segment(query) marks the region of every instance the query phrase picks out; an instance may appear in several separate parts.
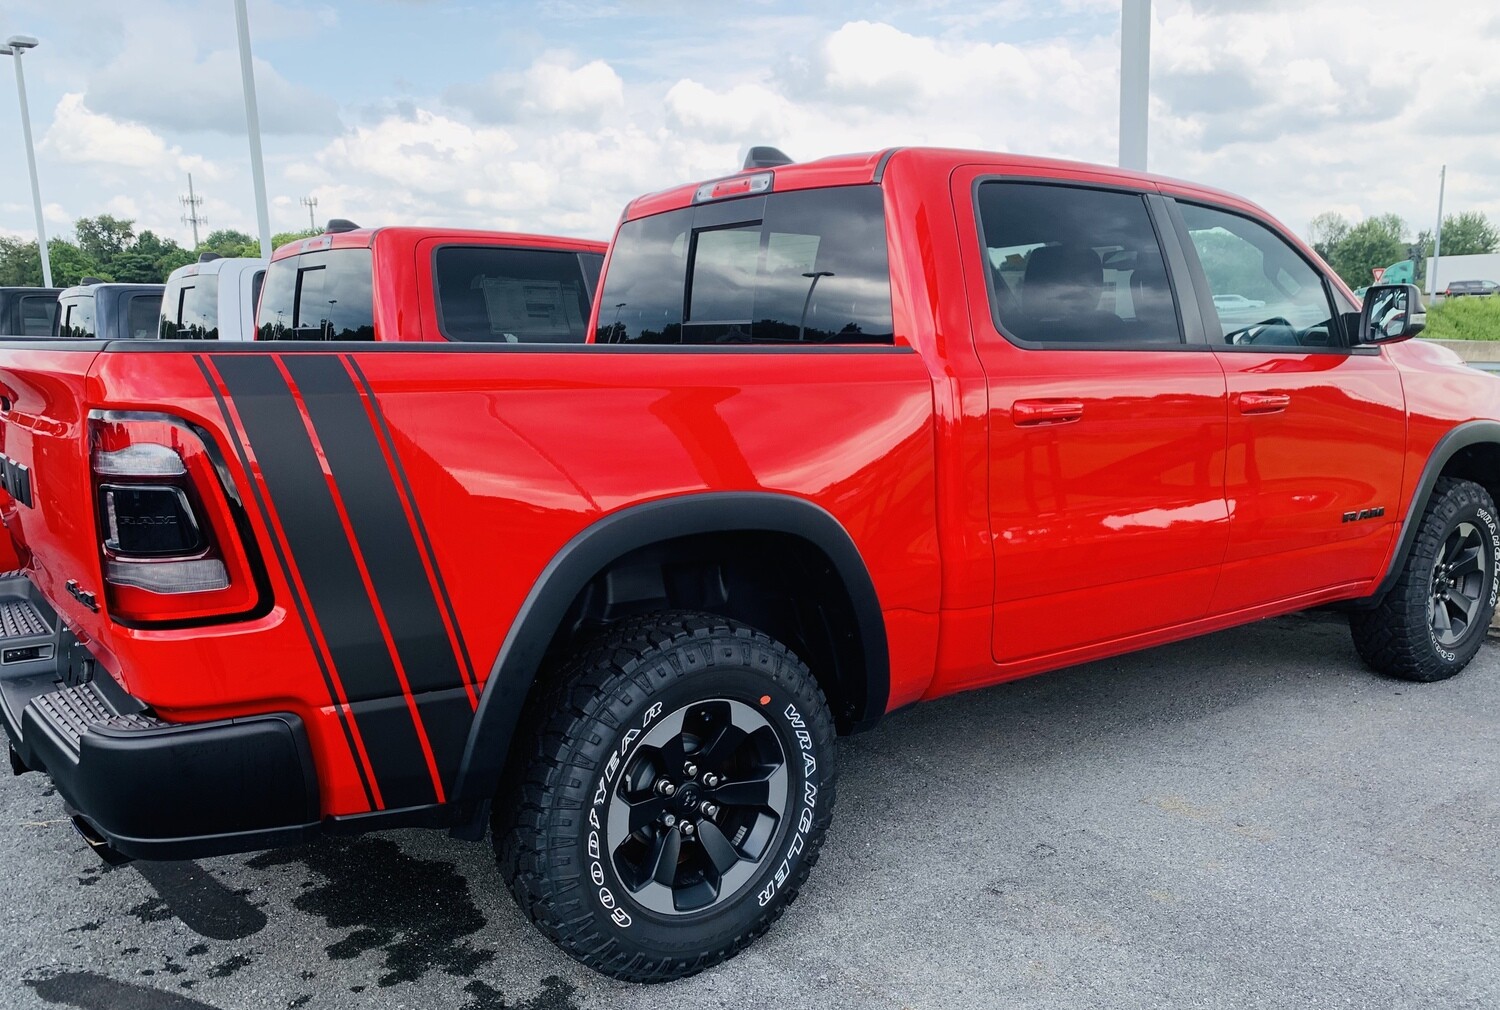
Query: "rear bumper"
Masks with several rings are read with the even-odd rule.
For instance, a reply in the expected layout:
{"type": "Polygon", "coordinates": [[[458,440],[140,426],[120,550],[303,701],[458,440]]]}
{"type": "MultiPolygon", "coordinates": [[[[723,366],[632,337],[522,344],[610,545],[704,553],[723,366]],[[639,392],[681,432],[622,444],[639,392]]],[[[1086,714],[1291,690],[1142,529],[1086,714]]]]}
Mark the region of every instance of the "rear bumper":
{"type": "Polygon", "coordinates": [[[303,723],[294,713],[275,713],[203,723],[175,724],[159,719],[96,667],[25,577],[0,577],[0,719],[11,744],[13,766],[47,772],[69,807],[96,835],[122,856],[152,859],[181,859],[294,844],[313,838],[321,830],[317,778],[303,723]]]}

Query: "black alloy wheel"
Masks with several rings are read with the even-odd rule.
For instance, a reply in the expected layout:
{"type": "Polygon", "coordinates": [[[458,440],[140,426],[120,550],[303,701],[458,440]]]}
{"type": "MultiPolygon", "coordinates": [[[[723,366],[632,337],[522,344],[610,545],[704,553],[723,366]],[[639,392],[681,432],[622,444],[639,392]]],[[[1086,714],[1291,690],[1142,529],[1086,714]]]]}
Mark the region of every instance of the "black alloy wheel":
{"type": "Polygon", "coordinates": [[[1489,578],[1489,568],[1483,536],[1479,527],[1472,522],[1460,522],[1446,538],[1433,569],[1431,588],[1430,622],[1434,637],[1441,647],[1452,649],[1476,627],[1476,619],[1485,601],[1489,578]]]}
{"type": "Polygon", "coordinates": [[[605,841],[616,871],[633,899],[646,909],[666,915],[702,912],[737,895],[765,862],[790,800],[785,748],[764,714],[744,702],[726,698],[694,703],[663,717],[638,744],[608,803],[605,841]]]}

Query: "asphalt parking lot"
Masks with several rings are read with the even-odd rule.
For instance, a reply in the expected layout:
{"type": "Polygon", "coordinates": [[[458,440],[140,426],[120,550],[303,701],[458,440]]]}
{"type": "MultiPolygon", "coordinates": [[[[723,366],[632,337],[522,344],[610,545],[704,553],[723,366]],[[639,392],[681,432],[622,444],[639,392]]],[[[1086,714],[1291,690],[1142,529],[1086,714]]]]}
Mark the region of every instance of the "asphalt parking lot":
{"type": "Polygon", "coordinates": [[[574,965],[524,922],[496,878],[489,848],[419,831],[392,832],[283,852],[107,869],[81,846],[44,778],[34,774],[0,783],[0,1006],[128,1010],[373,1007],[469,1010],[680,1007],[957,1008],[986,1007],[1500,1007],[1500,648],[1488,643],[1463,677],[1440,685],[1411,685],[1380,679],[1361,668],[1338,618],[1295,616],[918,707],[845,746],[833,836],[806,890],[772,934],[723,967],[682,983],[645,988],[611,982],[574,965]]]}

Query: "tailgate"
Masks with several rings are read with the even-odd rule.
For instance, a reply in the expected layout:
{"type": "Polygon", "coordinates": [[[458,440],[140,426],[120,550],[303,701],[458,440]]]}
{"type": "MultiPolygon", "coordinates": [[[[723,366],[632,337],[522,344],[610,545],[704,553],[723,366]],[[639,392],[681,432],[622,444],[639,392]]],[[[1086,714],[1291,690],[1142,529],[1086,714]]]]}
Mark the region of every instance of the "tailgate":
{"type": "Polygon", "coordinates": [[[68,597],[66,584],[71,579],[98,586],[98,563],[87,459],[87,415],[91,386],[90,372],[104,342],[0,340],[0,513],[17,557],[17,563],[61,612],[82,605],[68,597]]]}

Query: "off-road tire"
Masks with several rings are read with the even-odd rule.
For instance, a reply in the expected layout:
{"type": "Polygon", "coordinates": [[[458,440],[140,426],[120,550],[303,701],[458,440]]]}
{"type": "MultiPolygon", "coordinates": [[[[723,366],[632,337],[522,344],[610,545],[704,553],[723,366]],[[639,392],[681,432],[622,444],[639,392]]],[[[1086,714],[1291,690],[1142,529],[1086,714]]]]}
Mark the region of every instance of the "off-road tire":
{"type": "Polygon", "coordinates": [[[511,769],[494,806],[493,833],[498,865],[524,913],[556,944],[583,964],[612,977],[641,983],[685,978],[728,959],[767,931],[794,899],[816,861],[833,810],[835,776],[835,727],[825,696],[807,667],[788,647],[746,625],[711,614],[667,610],[619,621],[547,674],[547,686],[528,703],[509,762],[511,769]],[[711,703],[710,698],[751,705],[770,725],[785,754],[787,806],[749,880],[706,911],[659,913],[638,902],[612,860],[616,838],[608,837],[604,803],[612,802],[653,718],[711,703]]]}
{"type": "Polygon", "coordinates": [[[1432,682],[1458,675],[1473,658],[1484,641],[1495,610],[1497,589],[1497,558],[1500,554],[1500,532],[1497,528],[1496,507],[1488,492],[1480,485],[1462,479],[1442,478],[1436,484],[1397,582],[1374,609],[1350,613],[1350,627],[1356,651],[1369,666],[1385,675],[1413,681],[1432,682]],[[1485,565],[1478,610],[1457,641],[1445,646],[1432,622],[1433,592],[1444,545],[1463,523],[1477,528],[1485,565]]]}

